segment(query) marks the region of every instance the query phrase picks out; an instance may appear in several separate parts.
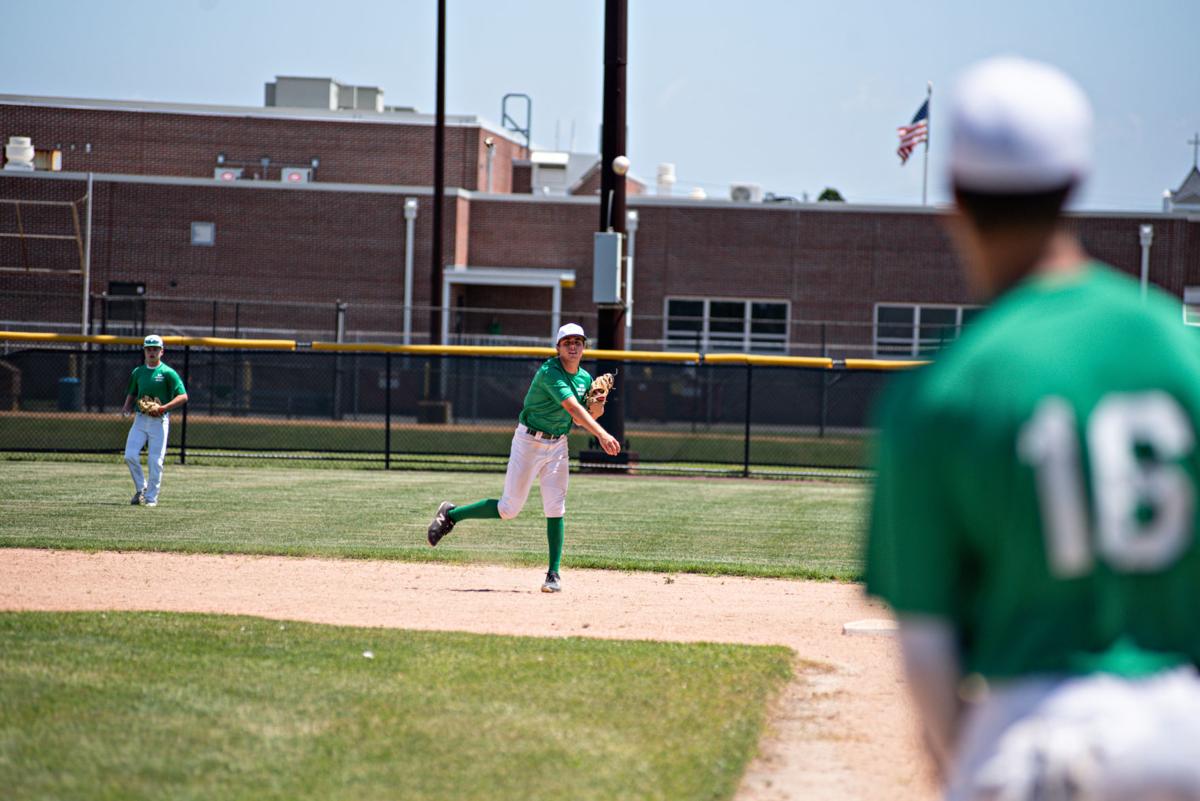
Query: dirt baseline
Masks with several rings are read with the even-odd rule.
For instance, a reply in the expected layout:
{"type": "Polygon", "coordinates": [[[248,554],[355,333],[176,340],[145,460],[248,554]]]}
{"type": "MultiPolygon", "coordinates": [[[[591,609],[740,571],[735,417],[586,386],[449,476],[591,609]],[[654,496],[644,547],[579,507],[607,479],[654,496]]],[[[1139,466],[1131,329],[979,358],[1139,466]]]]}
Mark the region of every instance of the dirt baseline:
{"type": "Polygon", "coordinates": [[[802,659],[822,664],[802,671],[774,706],[767,734],[737,793],[737,801],[783,801],[787,799],[928,799],[935,794],[915,739],[915,722],[905,693],[894,637],[843,635],[846,622],[889,617],[884,607],[865,598],[858,584],[580,570],[565,573],[563,594],[541,594],[539,571],[484,565],[451,565],[274,557],[6,549],[0,552],[0,609],[52,611],[146,610],[249,615],[328,624],[536,636],[563,636],[787,645],[802,659]]]}

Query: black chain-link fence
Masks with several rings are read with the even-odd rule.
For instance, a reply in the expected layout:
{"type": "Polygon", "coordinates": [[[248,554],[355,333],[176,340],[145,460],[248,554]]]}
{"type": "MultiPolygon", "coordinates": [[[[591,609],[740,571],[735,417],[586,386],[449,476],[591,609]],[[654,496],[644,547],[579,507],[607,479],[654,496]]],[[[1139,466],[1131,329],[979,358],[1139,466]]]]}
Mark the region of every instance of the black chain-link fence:
{"type": "MultiPolygon", "coordinates": [[[[314,303],[280,300],[217,300],[197,298],[172,298],[136,293],[145,287],[137,283],[114,286],[129,294],[94,293],[89,297],[89,335],[142,336],[149,333],[189,337],[268,338],[355,343],[400,344],[406,310],[402,304],[347,302],[314,303]]],[[[902,307],[909,321],[878,326],[873,319],[855,322],[790,318],[766,324],[752,321],[751,330],[770,325],[779,334],[745,335],[745,317],[695,317],[636,312],[624,346],[630,350],[676,350],[812,357],[857,358],[902,357],[933,352],[959,335],[956,325],[912,324],[913,305],[902,307]]],[[[596,311],[554,315],[551,310],[490,307],[466,308],[454,305],[450,310],[445,345],[517,347],[546,346],[559,321],[578,322],[590,333],[596,330],[596,311]]],[[[80,334],[80,296],[14,289],[0,293],[0,330],[80,334]]],[[[410,344],[430,344],[429,321],[432,308],[418,304],[407,310],[410,316],[410,344]]],[[[746,304],[725,303],[738,309],[746,304]]]]}
{"type": "MultiPolygon", "coordinates": [[[[218,457],[305,458],[375,462],[390,468],[407,464],[502,466],[526,390],[541,358],[500,356],[434,356],[376,352],[262,351],[184,347],[169,348],[163,359],[183,377],[190,402],[172,415],[168,454],[181,461],[218,457]]],[[[625,419],[626,447],[635,463],[649,469],[714,470],[746,474],[865,467],[869,408],[886,378],[884,371],[804,368],[739,364],[631,362],[622,365],[618,378],[625,419]]],[[[0,450],[14,452],[111,453],[122,451],[129,422],[120,418],[130,372],[143,358],[137,347],[92,345],[69,348],[8,345],[0,355],[0,450]]],[[[573,455],[589,449],[589,435],[576,428],[570,439],[573,455]]]]}

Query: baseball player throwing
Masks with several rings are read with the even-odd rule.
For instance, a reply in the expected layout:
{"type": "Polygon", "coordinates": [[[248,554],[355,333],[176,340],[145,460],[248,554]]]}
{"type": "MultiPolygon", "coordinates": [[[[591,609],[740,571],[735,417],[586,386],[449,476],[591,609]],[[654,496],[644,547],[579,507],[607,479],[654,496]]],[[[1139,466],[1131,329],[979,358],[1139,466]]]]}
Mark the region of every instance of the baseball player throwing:
{"type": "Polygon", "coordinates": [[[986,60],[967,72],[958,86],[952,117],[950,176],[956,202],[950,233],[964,259],[968,281],[990,305],[932,366],[900,378],[884,397],[866,570],[867,590],[888,600],[897,613],[909,682],[950,799],[1200,799],[1200,551],[1197,503],[1200,492],[1200,350],[1194,334],[1179,324],[1179,299],[1152,294],[1143,300],[1137,283],[1089,257],[1059,225],[1060,209],[1090,167],[1091,111],[1082,90],[1058,69],[1017,58],[986,60]]]}
{"type": "Polygon", "coordinates": [[[487,499],[461,506],[443,501],[428,529],[428,542],[433,547],[463,519],[514,519],[523,508],[535,478],[539,481],[544,512],[546,516],[549,554],[548,570],[541,588],[544,593],[561,591],[560,568],[564,536],[564,519],[569,469],[567,435],[573,422],[595,436],[603,450],[611,456],[620,453],[620,444],[596,422],[603,413],[606,397],[603,393],[588,395],[593,379],[580,365],[586,341],[583,327],[571,322],[559,328],[556,339],[557,356],[546,361],[539,367],[527,392],[512,442],[501,499],[487,499]]]}
{"type": "Polygon", "coordinates": [[[124,458],[136,488],[130,504],[152,507],[157,505],[168,438],[170,412],[186,403],[188,398],[184,385],[177,372],[160,360],[164,349],[162,338],[156,335],[148,335],[143,342],[144,363],[132,371],[122,412],[123,416],[128,416],[136,405],[137,413],[127,437],[124,458]],[[149,477],[148,483],[142,471],[140,454],[143,448],[147,449],[149,477]]]}

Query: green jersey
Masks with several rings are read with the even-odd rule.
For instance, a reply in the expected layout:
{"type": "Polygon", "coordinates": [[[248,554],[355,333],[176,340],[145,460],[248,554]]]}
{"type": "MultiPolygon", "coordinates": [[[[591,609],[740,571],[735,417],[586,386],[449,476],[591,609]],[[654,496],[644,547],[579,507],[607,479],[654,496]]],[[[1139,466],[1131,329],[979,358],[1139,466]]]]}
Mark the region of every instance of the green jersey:
{"type": "Polygon", "coordinates": [[[136,399],[148,395],[157,399],[161,404],[165,404],[174,398],[186,392],[184,385],[176,371],[162,361],[154,369],[141,364],[132,371],[128,385],[127,395],[132,396],[136,399]]]}
{"type": "Polygon", "coordinates": [[[591,385],[591,376],[581,366],[574,375],[566,372],[558,358],[547,359],[538,369],[527,392],[518,421],[531,429],[555,435],[568,433],[572,423],[572,417],[561,405],[567,398],[574,397],[582,404],[591,385]]]}
{"type": "Polygon", "coordinates": [[[1200,550],[1197,521],[1198,462],[1195,424],[1200,417],[1200,337],[1180,323],[1178,301],[1154,294],[1142,304],[1137,284],[1103,265],[1092,264],[1075,277],[1032,277],[1002,296],[931,366],[897,378],[882,401],[875,487],[866,558],[866,590],[887,600],[899,613],[930,615],[948,620],[956,631],[963,670],[993,678],[1037,673],[1077,674],[1100,671],[1134,676],[1185,662],[1200,664],[1200,550]]]}

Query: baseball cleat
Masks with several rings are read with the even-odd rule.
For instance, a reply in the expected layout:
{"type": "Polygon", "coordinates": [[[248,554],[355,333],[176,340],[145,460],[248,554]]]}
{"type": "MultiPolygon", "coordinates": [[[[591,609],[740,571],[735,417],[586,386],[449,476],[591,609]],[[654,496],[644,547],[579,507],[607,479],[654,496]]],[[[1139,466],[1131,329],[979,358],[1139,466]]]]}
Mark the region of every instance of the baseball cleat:
{"type": "Polygon", "coordinates": [[[141,491],[137,491],[130,500],[130,504],[135,506],[140,505],[144,502],[144,496],[141,491]]]}
{"type": "Polygon", "coordinates": [[[157,506],[157,502],[155,501],[148,501],[143,504],[147,507],[155,507],[157,506]]]}
{"type": "Polygon", "coordinates": [[[428,527],[427,536],[428,541],[431,547],[437,545],[439,541],[453,529],[455,522],[447,516],[450,511],[455,508],[455,505],[449,502],[442,502],[438,508],[433,520],[428,527]]]}
{"type": "Polygon", "coordinates": [[[553,571],[548,571],[541,588],[541,592],[552,593],[561,592],[561,587],[560,578],[559,574],[553,571]]]}

